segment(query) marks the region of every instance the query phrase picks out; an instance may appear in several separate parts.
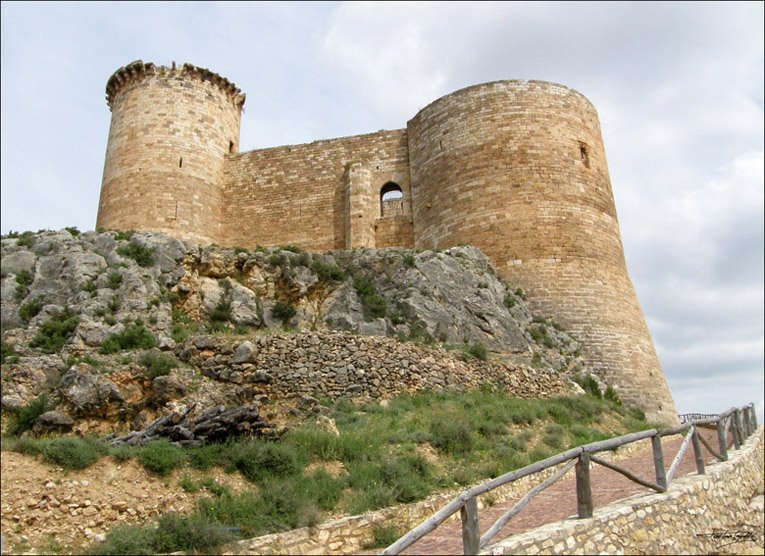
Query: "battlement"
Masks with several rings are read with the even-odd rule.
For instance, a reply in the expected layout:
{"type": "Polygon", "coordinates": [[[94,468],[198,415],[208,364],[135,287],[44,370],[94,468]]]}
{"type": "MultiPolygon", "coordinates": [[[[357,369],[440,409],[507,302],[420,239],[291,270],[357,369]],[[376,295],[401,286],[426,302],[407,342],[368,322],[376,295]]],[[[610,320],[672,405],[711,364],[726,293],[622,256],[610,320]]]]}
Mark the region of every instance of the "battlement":
{"type": "Polygon", "coordinates": [[[151,62],[145,63],[141,60],[137,60],[115,71],[106,83],[106,98],[108,106],[112,109],[114,97],[126,84],[141,79],[146,76],[155,74],[166,75],[170,74],[183,77],[188,76],[204,81],[209,81],[226,93],[239,108],[243,107],[246,97],[237,86],[226,78],[206,68],[202,68],[185,62],[181,68],[177,69],[174,61],[171,67],[157,66],[151,62]]]}
{"type": "Polygon", "coordinates": [[[465,87],[435,100],[419,111],[401,129],[238,152],[240,116],[245,96],[234,84],[214,72],[189,64],[168,68],[137,61],[117,70],[109,80],[106,89],[112,120],[96,227],[158,231],[197,243],[250,248],[293,244],[310,251],[391,247],[441,250],[466,243],[480,248],[508,282],[523,289],[535,313],[549,316],[571,331],[596,374],[615,387],[623,401],[642,408],[651,419],[672,423],[678,418],[626,268],[599,121],[595,108],[584,95],[564,85],[538,80],[502,80],[465,87]]]}

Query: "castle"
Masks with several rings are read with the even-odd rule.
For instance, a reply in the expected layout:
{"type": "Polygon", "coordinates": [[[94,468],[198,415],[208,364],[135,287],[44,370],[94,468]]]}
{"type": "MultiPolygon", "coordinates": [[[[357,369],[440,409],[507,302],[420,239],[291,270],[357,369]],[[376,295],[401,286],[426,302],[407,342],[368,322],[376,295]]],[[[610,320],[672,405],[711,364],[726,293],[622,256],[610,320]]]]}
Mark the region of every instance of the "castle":
{"type": "Polygon", "coordinates": [[[524,290],[533,309],[560,322],[582,343],[582,353],[602,379],[615,387],[625,403],[642,408],[650,419],[670,423],[677,422],[676,410],[627,271],[597,113],[587,98],[566,86],[540,81],[499,81],[467,87],[438,99],[419,111],[402,129],[239,153],[240,118],[246,96],[225,77],[189,64],[167,67],[136,61],[116,71],[107,82],[106,97],[112,114],[97,221],[97,228],[151,230],[198,243],[248,247],[294,244],[308,250],[397,247],[434,250],[464,244],[479,246],[509,283],[524,290]]]}

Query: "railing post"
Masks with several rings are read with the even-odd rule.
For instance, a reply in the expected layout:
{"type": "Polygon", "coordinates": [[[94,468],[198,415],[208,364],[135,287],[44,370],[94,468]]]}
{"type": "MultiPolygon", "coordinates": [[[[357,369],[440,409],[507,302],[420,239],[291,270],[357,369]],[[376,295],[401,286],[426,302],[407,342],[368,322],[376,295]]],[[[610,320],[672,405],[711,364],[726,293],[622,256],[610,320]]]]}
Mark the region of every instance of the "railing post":
{"type": "Polygon", "coordinates": [[[756,432],[758,425],[756,413],[756,411],[753,405],[751,407],[751,417],[752,421],[753,429],[756,432]]]}
{"type": "Polygon", "coordinates": [[[463,551],[463,555],[476,555],[479,551],[480,533],[479,535],[478,512],[477,501],[476,497],[470,497],[460,509],[462,525],[463,551]]]}
{"type": "Polygon", "coordinates": [[[592,517],[593,513],[593,504],[589,469],[590,457],[588,453],[584,452],[579,456],[575,469],[576,481],[577,504],[578,516],[580,519],[592,517]]]}
{"type": "Polygon", "coordinates": [[[697,473],[701,475],[705,474],[705,469],[701,447],[699,439],[699,434],[698,430],[694,425],[692,433],[692,441],[694,452],[695,461],[697,469],[697,473]]]}
{"type": "Polygon", "coordinates": [[[725,430],[725,421],[726,417],[718,420],[717,425],[717,432],[718,440],[720,451],[720,455],[723,459],[723,461],[728,461],[727,448],[727,440],[725,430]]]}
{"type": "Polygon", "coordinates": [[[731,432],[733,440],[734,445],[734,449],[739,450],[741,446],[740,436],[739,429],[740,431],[738,415],[738,410],[736,410],[730,415],[731,423],[731,432]]]}
{"type": "Polygon", "coordinates": [[[656,479],[657,485],[665,489],[667,488],[666,472],[665,470],[660,436],[657,434],[651,438],[656,479]]]}
{"type": "Polygon", "coordinates": [[[750,415],[750,406],[746,406],[742,409],[741,418],[742,422],[742,426],[744,433],[744,439],[747,439],[752,433],[750,415]]]}

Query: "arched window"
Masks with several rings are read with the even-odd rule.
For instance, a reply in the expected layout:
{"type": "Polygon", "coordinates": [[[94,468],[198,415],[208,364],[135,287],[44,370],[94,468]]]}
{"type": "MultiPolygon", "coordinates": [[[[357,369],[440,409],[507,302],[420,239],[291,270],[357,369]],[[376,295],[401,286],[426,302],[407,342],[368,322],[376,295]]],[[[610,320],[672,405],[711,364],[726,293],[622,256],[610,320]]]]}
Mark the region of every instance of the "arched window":
{"type": "Polygon", "coordinates": [[[403,214],[403,193],[401,187],[397,184],[393,182],[388,182],[380,189],[380,215],[383,217],[403,214]]]}

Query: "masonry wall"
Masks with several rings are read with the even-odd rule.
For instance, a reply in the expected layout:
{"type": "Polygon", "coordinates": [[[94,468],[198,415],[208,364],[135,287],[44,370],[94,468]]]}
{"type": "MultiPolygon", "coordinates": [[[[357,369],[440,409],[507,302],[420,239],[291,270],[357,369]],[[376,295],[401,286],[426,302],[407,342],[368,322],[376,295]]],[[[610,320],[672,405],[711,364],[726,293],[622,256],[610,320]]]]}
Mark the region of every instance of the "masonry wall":
{"type": "Polygon", "coordinates": [[[218,185],[225,154],[238,148],[240,113],[244,98],[235,86],[216,74],[187,64],[180,68],[167,68],[137,62],[115,72],[106,88],[112,114],[97,221],[98,228],[126,230],[133,229],[163,232],[182,239],[207,244],[217,241],[221,229],[220,192],[218,185]]]}
{"type": "Polygon", "coordinates": [[[510,284],[524,288],[534,312],[550,316],[567,327],[582,344],[583,355],[605,381],[614,385],[625,403],[639,405],[653,420],[675,422],[676,412],[626,268],[597,113],[587,99],[567,87],[545,82],[503,81],[470,87],[440,98],[419,112],[408,124],[415,248],[444,248],[463,243],[477,246],[490,258],[510,284]]]}
{"type": "Polygon", "coordinates": [[[346,228],[352,227],[347,217],[351,220],[357,237],[364,238],[358,246],[374,247],[374,222],[380,215],[379,191],[389,180],[397,183],[404,193],[404,203],[410,199],[408,153],[406,130],[396,130],[260,150],[233,155],[227,158],[222,181],[222,196],[225,200],[222,213],[223,230],[220,240],[221,245],[248,247],[294,244],[315,251],[347,248],[346,228]],[[358,180],[350,180],[350,170],[360,175],[358,180]]]}

